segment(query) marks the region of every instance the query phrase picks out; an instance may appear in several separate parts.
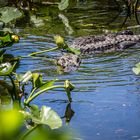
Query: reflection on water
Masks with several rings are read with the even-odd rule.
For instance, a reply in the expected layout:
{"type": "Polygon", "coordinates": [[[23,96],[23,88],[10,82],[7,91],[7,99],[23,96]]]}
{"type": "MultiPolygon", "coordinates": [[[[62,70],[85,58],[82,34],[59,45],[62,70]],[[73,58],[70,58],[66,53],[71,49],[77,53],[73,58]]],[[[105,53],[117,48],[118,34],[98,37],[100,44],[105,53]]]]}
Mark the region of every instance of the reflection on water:
{"type": "MultiPolygon", "coordinates": [[[[60,89],[48,92],[52,94],[42,94],[35,102],[40,106],[43,104],[50,106],[58,112],[60,116],[64,117],[64,121],[70,121],[69,126],[75,129],[81,135],[81,139],[86,140],[103,140],[101,139],[110,140],[136,140],[140,139],[140,84],[139,76],[135,76],[132,71],[132,67],[138,62],[140,61],[140,43],[122,52],[110,54],[95,56],[89,56],[82,59],[82,64],[78,71],[73,72],[66,74],[59,74],[57,71],[57,67],[55,64],[55,59],[63,54],[60,52],[51,52],[43,54],[41,56],[33,58],[31,57],[27,57],[28,54],[37,51],[50,48],[55,47],[53,40],[53,34],[58,32],[63,34],[64,30],[60,30],[62,26],[54,32],[50,31],[50,34],[44,34],[43,36],[29,35],[25,38],[21,38],[20,43],[14,45],[14,47],[10,48],[10,52],[16,56],[20,55],[24,56],[21,60],[19,68],[18,67],[17,72],[24,73],[28,70],[42,73],[45,79],[52,79],[56,78],[60,79],[60,83],[64,80],[69,79],[76,87],[72,94],[73,103],[67,105],[67,99],[64,91],[60,89]]],[[[92,34],[100,33],[100,28],[109,29],[105,25],[114,17],[119,13],[114,11],[113,6],[109,6],[101,1],[93,1],[91,2],[85,1],[85,5],[78,3],[77,2],[77,6],[68,9],[68,13],[65,14],[71,22],[71,24],[75,32],[75,36],[80,36],[88,34],[92,34]],[[85,26],[85,24],[92,24],[90,28],[85,26]],[[96,24],[100,25],[98,29],[96,24]],[[113,9],[113,13],[111,10],[108,9],[113,9]]],[[[110,28],[118,30],[120,23],[121,19],[125,19],[120,15],[116,21],[110,25],[110,28]]],[[[70,43],[73,40],[74,36],[66,36],[66,41],[70,43]]],[[[59,27],[60,24],[57,24],[54,30],[59,27]]],[[[126,25],[132,25],[135,23],[131,22],[126,25]]],[[[140,34],[139,28],[135,31],[140,34]]]]}

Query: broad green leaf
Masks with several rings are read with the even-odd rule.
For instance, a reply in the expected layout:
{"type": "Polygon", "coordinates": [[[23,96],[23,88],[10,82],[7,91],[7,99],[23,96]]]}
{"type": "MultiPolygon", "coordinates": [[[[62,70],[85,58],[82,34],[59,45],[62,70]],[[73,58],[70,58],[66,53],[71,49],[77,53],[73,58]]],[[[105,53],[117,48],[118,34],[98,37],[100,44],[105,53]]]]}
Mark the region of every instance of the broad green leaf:
{"type": "Polygon", "coordinates": [[[38,88],[38,87],[42,86],[43,82],[42,81],[42,75],[41,75],[38,73],[34,73],[32,74],[33,82],[33,86],[34,88],[38,88]]]}
{"type": "Polygon", "coordinates": [[[16,62],[13,66],[9,63],[2,63],[0,66],[0,76],[5,76],[11,74],[16,64],[16,62]]]}
{"type": "Polygon", "coordinates": [[[31,22],[37,27],[40,27],[45,25],[44,21],[42,21],[44,20],[40,18],[35,16],[36,15],[32,15],[30,18],[31,22]]]}
{"type": "Polygon", "coordinates": [[[54,85],[54,83],[59,79],[53,79],[55,80],[46,81],[45,84],[44,84],[40,87],[38,88],[41,90],[43,90],[54,85]]]}
{"type": "Polygon", "coordinates": [[[13,41],[12,41],[10,33],[5,34],[4,36],[0,36],[0,48],[8,46],[11,46],[13,43],[13,41]]]}
{"type": "Polygon", "coordinates": [[[30,79],[31,81],[32,75],[31,71],[28,71],[23,75],[19,74],[21,75],[16,74],[16,77],[19,82],[27,83],[30,79]]]}
{"type": "Polygon", "coordinates": [[[21,10],[20,12],[17,8],[13,7],[2,7],[1,9],[0,7],[0,11],[1,15],[0,20],[6,23],[7,23],[18,18],[22,16],[21,10]]]}
{"type": "Polygon", "coordinates": [[[10,33],[8,33],[4,36],[0,37],[0,40],[4,43],[8,42],[12,42],[10,33]]]}
{"type": "Polygon", "coordinates": [[[61,1],[58,5],[59,10],[63,10],[67,8],[69,5],[69,0],[61,0],[61,1]]]}
{"type": "Polygon", "coordinates": [[[135,65],[137,68],[140,68],[140,62],[135,65]]]}
{"type": "Polygon", "coordinates": [[[35,123],[40,124],[44,124],[48,125],[51,129],[56,129],[61,127],[62,125],[62,121],[58,114],[53,110],[49,107],[45,106],[42,106],[41,110],[40,111],[40,116],[37,118],[34,117],[32,118],[35,123]]]}
{"type": "Polygon", "coordinates": [[[19,40],[19,36],[16,35],[8,32],[9,33],[1,31],[0,34],[0,48],[1,48],[5,47],[10,46],[14,43],[17,43],[19,40]]]}

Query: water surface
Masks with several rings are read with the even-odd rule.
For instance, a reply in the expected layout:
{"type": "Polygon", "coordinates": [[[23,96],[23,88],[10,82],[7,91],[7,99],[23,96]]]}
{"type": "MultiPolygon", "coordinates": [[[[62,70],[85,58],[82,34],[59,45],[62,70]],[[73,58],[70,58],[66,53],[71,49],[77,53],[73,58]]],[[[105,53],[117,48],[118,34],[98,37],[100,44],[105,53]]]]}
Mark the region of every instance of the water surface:
{"type": "MultiPolygon", "coordinates": [[[[29,70],[42,73],[45,80],[48,80],[56,78],[60,79],[60,83],[64,83],[64,80],[69,79],[76,87],[72,94],[73,101],[71,104],[71,109],[75,112],[69,124],[69,127],[75,130],[80,135],[78,139],[89,140],[139,140],[140,138],[140,76],[136,76],[132,71],[132,67],[138,62],[140,61],[140,43],[120,53],[114,53],[96,56],[90,56],[82,58],[82,64],[78,70],[70,73],[59,73],[54,60],[63,54],[59,51],[46,53],[34,58],[28,57],[21,59],[20,65],[16,72],[24,73],[29,70]]],[[[79,3],[74,7],[70,8],[66,13],[75,32],[71,35],[62,27],[54,32],[52,31],[44,34],[43,30],[43,35],[39,35],[31,32],[26,34],[26,38],[22,37],[19,44],[15,44],[9,51],[16,56],[26,56],[32,52],[55,47],[55,44],[52,37],[58,32],[63,35],[65,34],[66,41],[70,43],[76,36],[81,36],[89,34],[100,34],[109,29],[116,30],[120,30],[121,24],[123,21],[124,17],[121,13],[117,20],[110,25],[106,24],[112,20],[112,15],[117,15],[118,11],[115,10],[115,6],[109,5],[106,3],[96,1],[83,4],[79,3]],[[86,24],[94,24],[90,27],[82,26],[86,24]],[[101,8],[103,4],[105,8],[101,8]],[[60,29],[64,29],[61,33],[60,29]]],[[[45,104],[52,107],[63,118],[67,104],[67,99],[65,93],[61,88],[53,91],[49,91],[50,95],[45,93],[34,101],[40,106],[45,104]]],[[[133,26],[135,19],[133,19],[125,26],[133,26]]],[[[136,33],[140,33],[140,28],[133,29],[136,33]]],[[[55,27],[59,27],[58,23],[55,27]]]]}

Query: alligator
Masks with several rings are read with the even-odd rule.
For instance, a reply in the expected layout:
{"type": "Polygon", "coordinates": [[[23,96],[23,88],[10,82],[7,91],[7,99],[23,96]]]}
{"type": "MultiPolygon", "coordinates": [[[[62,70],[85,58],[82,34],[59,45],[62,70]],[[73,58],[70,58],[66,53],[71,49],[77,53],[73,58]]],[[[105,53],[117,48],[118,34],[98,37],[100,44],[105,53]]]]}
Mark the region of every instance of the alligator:
{"type": "Polygon", "coordinates": [[[90,55],[113,52],[119,51],[123,51],[125,49],[130,47],[134,45],[138,42],[140,41],[140,35],[134,35],[132,31],[128,30],[127,30],[116,33],[112,33],[104,35],[93,36],[80,37],[74,40],[70,47],[73,48],[80,50],[80,54],[79,56],[77,55],[68,53],[59,58],[57,62],[59,66],[61,66],[62,67],[64,72],[69,72],[77,69],[80,65],[81,61],[80,56],[85,55],[90,55]]]}

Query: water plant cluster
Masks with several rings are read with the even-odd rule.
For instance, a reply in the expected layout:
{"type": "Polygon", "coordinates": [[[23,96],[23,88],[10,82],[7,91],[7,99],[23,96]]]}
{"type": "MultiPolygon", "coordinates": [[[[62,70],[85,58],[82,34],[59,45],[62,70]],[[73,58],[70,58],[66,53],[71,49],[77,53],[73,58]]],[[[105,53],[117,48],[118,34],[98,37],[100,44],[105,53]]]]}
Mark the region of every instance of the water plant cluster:
{"type": "Polygon", "coordinates": [[[1,103],[0,108],[1,117],[0,118],[0,123],[2,124],[0,127],[0,138],[5,139],[14,139],[15,135],[22,139],[24,139],[37,127],[41,125],[45,125],[52,129],[56,129],[61,127],[62,125],[62,121],[60,117],[54,110],[49,107],[44,105],[41,107],[35,104],[32,104],[32,101],[36,99],[37,97],[43,93],[47,93],[48,90],[52,90],[57,88],[61,88],[64,89],[68,98],[68,102],[70,103],[72,101],[71,96],[71,92],[74,88],[74,85],[68,80],[64,81],[64,84],[59,84],[59,80],[57,79],[53,79],[48,81],[44,81],[41,73],[34,73],[30,71],[25,72],[25,74],[21,74],[16,72],[16,67],[17,69],[18,64],[22,58],[22,56],[17,58],[12,55],[5,53],[8,48],[8,47],[12,47],[13,44],[18,42],[20,40],[19,36],[12,33],[8,32],[1,31],[0,34],[0,99],[1,103]],[[6,107],[6,109],[2,106],[3,100],[7,99],[7,96],[11,103],[11,104],[10,108],[6,107]],[[21,136],[17,133],[23,129],[24,127],[25,134],[21,136]],[[24,126],[22,125],[25,124],[24,126]]]}

